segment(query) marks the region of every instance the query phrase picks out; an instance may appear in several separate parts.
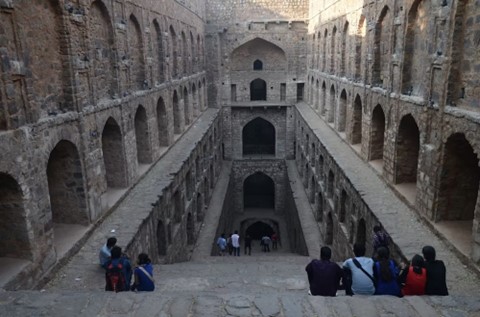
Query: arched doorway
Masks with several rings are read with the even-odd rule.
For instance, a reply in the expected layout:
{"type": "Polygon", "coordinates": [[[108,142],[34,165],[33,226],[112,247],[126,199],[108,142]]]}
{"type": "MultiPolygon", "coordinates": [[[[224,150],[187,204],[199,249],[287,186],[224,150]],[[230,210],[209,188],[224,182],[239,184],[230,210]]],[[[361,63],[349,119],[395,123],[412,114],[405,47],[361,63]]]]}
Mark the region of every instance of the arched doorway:
{"type": "Polygon", "coordinates": [[[159,220],[157,226],[157,248],[158,254],[160,257],[166,255],[167,245],[165,227],[163,221],[159,220]]]}
{"type": "Polygon", "coordinates": [[[245,236],[248,235],[254,240],[259,240],[264,236],[266,235],[271,236],[275,231],[273,227],[269,224],[263,221],[258,221],[248,226],[245,232],[245,236]]]}
{"type": "Polygon", "coordinates": [[[169,143],[168,128],[168,118],[166,110],[166,106],[164,100],[160,97],[157,103],[157,119],[158,135],[159,139],[160,147],[168,147],[169,143]]]}
{"type": "Polygon", "coordinates": [[[191,213],[188,213],[187,218],[186,232],[187,236],[187,244],[189,245],[193,245],[195,240],[194,229],[194,223],[193,218],[191,213]]]}
{"type": "Polygon", "coordinates": [[[418,127],[414,119],[411,115],[406,115],[401,120],[398,132],[396,143],[395,184],[406,183],[416,183],[417,179],[417,169],[420,145],[420,136],[418,127]]]}
{"type": "Polygon", "coordinates": [[[243,155],[253,155],[257,154],[262,155],[262,154],[269,155],[275,155],[275,148],[276,138],[275,127],[269,122],[261,118],[256,118],[251,121],[243,128],[242,135],[243,151],[243,155]]]}
{"type": "Polygon", "coordinates": [[[116,121],[111,116],[106,123],[102,135],[102,148],[105,167],[107,186],[110,188],[123,188],[127,186],[126,163],[125,163],[123,142],[121,130],[116,121]]]}
{"type": "Polygon", "coordinates": [[[51,152],[47,166],[47,173],[48,185],[52,215],[52,221],[55,223],[88,225],[89,221],[86,209],[85,192],[82,169],[79,154],[75,145],[68,141],[62,139],[51,152]]]}
{"type": "Polygon", "coordinates": [[[182,132],[182,128],[181,111],[179,105],[179,103],[177,91],[174,91],[172,102],[173,102],[173,118],[174,134],[181,134],[182,132]]]}
{"type": "Polygon", "coordinates": [[[440,187],[438,197],[436,220],[473,220],[478,195],[480,176],[479,160],[472,147],[465,137],[464,133],[457,133],[452,135],[448,138],[444,148],[443,163],[440,178],[440,187]]]}
{"type": "Polygon", "coordinates": [[[151,163],[150,139],[149,136],[148,129],[147,114],[145,109],[143,106],[139,106],[136,113],[135,118],[135,134],[137,150],[137,159],[139,164],[146,164],[151,163]]]}
{"type": "Polygon", "coordinates": [[[2,220],[0,223],[0,257],[16,258],[30,260],[32,256],[31,251],[31,247],[27,227],[23,199],[23,193],[18,183],[9,175],[0,172],[0,216],[2,220]]]}
{"type": "Polygon", "coordinates": [[[356,239],[355,243],[364,244],[366,243],[366,226],[365,221],[364,219],[360,219],[360,220],[358,223],[357,230],[356,239]]]}
{"type": "Polygon", "coordinates": [[[261,79],[254,79],[250,84],[250,89],[251,101],[257,101],[261,100],[266,101],[267,99],[267,86],[265,81],[261,79]]]}
{"type": "Polygon", "coordinates": [[[333,243],[333,220],[332,213],[330,212],[327,217],[326,227],[325,244],[330,245],[334,244],[333,243]]]}
{"type": "Polygon", "coordinates": [[[244,200],[244,208],[262,208],[273,209],[275,206],[275,185],[273,180],[268,176],[261,172],[258,172],[245,179],[243,186],[244,200]]]}
{"type": "Polygon", "coordinates": [[[383,159],[384,140],[385,128],[385,117],[384,112],[381,105],[377,105],[374,110],[372,114],[371,132],[370,143],[371,141],[370,148],[370,160],[379,160],[383,159]]]}
{"type": "Polygon", "coordinates": [[[351,144],[356,145],[354,144],[358,144],[362,142],[362,103],[361,99],[359,95],[357,95],[355,99],[353,107],[352,122],[352,129],[351,144]]]}

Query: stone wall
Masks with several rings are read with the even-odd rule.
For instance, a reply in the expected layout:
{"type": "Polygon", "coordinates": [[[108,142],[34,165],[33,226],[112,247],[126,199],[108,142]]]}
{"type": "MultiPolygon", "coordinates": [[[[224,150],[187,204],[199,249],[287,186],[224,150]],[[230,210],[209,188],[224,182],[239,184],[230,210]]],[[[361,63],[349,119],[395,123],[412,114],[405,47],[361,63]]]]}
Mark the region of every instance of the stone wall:
{"type": "MultiPolygon", "coordinates": [[[[1,226],[3,235],[21,237],[22,245],[17,252],[5,251],[3,255],[26,261],[23,272],[11,287],[30,287],[55,264],[56,260],[54,237],[56,224],[92,226],[138,181],[151,165],[161,159],[207,108],[206,75],[204,64],[204,3],[198,0],[184,5],[176,1],[85,1],[41,0],[34,3],[26,1],[4,1],[0,3],[0,124],[0,141],[4,154],[0,158],[0,178],[7,181],[0,184],[0,212],[3,216],[12,212],[12,197],[17,197],[16,207],[21,216],[12,220],[17,226],[1,226]],[[172,60],[174,43],[178,47],[175,66],[172,60]],[[170,30],[174,30],[176,37],[171,36],[170,30]]],[[[215,138],[211,135],[204,146],[198,145],[203,156],[220,159],[220,154],[213,151],[219,141],[219,127],[215,126],[215,138]]],[[[208,189],[199,188],[201,193],[208,192],[216,177],[215,170],[218,166],[211,166],[204,171],[201,181],[210,184],[208,189]]],[[[178,259],[178,254],[169,254],[168,262],[178,259]]]]}
{"type": "Polygon", "coordinates": [[[293,158],[293,153],[294,149],[292,140],[292,136],[294,131],[294,122],[292,112],[292,107],[255,106],[255,107],[242,106],[226,107],[222,108],[223,114],[223,129],[222,133],[224,137],[224,151],[225,159],[231,159],[238,160],[244,157],[243,152],[243,137],[242,133],[245,126],[253,120],[257,118],[261,118],[272,124],[275,130],[275,153],[274,157],[278,159],[287,158],[293,158]]]}
{"type": "Polygon", "coordinates": [[[478,157],[479,148],[478,128],[479,82],[472,77],[472,70],[480,65],[478,45],[474,45],[478,21],[479,8],[473,2],[455,1],[344,1],[311,2],[308,44],[308,101],[333,128],[355,148],[366,162],[374,160],[386,182],[396,189],[401,185],[414,189],[413,197],[407,198],[421,215],[433,222],[460,219],[472,221],[472,251],[468,256],[478,263],[480,256],[478,177],[466,178],[467,185],[452,181],[451,172],[480,175],[478,157]],[[463,156],[455,155],[452,146],[456,139],[465,152],[463,156]],[[466,188],[468,195],[459,195],[461,188],[466,188]],[[465,216],[465,207],[469,216],[465,216]]]}
{"type": "Polygon", "coordinates": [[[208,63],[209,95],[213,97],[210,102],[218,107],[234,102],[250,101],[250,85],[253,80],[259,78],[265,81],[268,89],[266,100],[272,102],[293,103],[297,101],[297,84],[305,83],[306,65],[306,39],[307,26],[305,22],[307,18],[308,5],[307,1],[244,1],[240,2],[232,1],[209,1],[207,5],[207,14],[206,39],[208,47],[208,63]],[[253,70],[253,63],[258,60],[265,66],[260,70],[253,70]]]}
{"type": "MultiPolygon", "coordinates": [[[[289,183],[284,160],[264,159],[250,160],[233,160],[232,170],[227,192],[224,198],[222,212],[217,229],[216,237],[223,233],[229,234],[238,229],[242,239],[245,237],[247,228],[254,223],[260,221],[272,227],[282,239],[282,248],[298,254],[308,255],[308,251],[306,246],[297,211],[289,183]],[[273,181],[274,189],[274,209],[260,207],[256,208],[244,208],[244,201],[245,195],[244,188],[245,179],[258,174],[262,174],[269,178],[273,181]]],[[[212,245],[211,255],[217,255],[218,251],[216,245],[212,245]]],[[[265,197],[260,198],[265,200],[265,197]]]]}
{"type": "MultiPolygon", "coordinates": [[[[379,221],[362,198],[362,194],[355,189],[341,168],[337,164],[335,159],[323,145],[322,141],[308,125],[302,116],[296,111],[296,140],[297,145],[296,158],[297,167],[307,193],[325,244],[331,245],[333,253],[332,257],[336,262],[353,256],[353,244],[358,242],[366,245],[368,255],[373,253],[372,239],[373,227],[379,224],[379,221]]],[[[398,260],[404,260],[403,254],[395,244],[390,249],[392,256],[398,260]]]]}

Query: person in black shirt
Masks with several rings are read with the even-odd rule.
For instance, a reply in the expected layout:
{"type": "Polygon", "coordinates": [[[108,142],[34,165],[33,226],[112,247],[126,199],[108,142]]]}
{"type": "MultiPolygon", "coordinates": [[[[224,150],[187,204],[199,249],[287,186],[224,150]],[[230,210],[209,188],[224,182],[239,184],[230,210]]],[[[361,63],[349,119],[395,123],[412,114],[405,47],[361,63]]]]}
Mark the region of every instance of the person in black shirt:
{"type": "Polygon", "coordinates": [[[329,247],[325,246],[321,248],[320,260],[313,259],[305,268],[307,273],[310,286],[311,295],[330,296],[336,296],[336,293],[339,287],[340,281],[343,275],[341,268],[335,263],[330,261],[332,251],[329,247]]]}
{"type": "Polygon", "coordinates": [[[244,251],[246,256],[247,254],[247,248],[248,250],[248,255],[251,255],[251,248],[252,238],[248,235],[247,235],[244,241],[244,251]]]}
{"type": "Polygon", "coordinates": [[[435,249],[431,246],[425,246],[422,250],[423,255],[425,260],[425,266],[427,273],[427,278],[425,292],[426,295],[436,295],[445,296],[449,295],[446,283],[446,268],[442,260],[435,260],[436,254],[435,249]]]}

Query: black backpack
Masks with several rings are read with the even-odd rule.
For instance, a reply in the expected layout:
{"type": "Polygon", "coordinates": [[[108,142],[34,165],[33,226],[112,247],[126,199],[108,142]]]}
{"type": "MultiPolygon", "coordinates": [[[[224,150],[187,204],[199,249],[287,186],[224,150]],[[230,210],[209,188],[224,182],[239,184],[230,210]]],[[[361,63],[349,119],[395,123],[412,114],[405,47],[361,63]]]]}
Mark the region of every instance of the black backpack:
{"type": "Polygon", "coordinates": [[[125,277],[123,273],[123,265],[120,261],[115,265],[111,262],[107,265],[106,274],[106,285],[105,290],[108,291],[120,292],[126,290],[126,284],[125,277]]]}

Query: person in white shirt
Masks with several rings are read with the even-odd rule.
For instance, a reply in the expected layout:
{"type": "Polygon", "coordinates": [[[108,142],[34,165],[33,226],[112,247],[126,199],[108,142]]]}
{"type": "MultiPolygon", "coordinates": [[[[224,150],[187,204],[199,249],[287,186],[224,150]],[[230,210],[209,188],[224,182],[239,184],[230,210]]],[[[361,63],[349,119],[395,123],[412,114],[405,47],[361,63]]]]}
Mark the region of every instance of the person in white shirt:
{"type": "Polygon", "coordinates": [[[354,295],[373,295],[375,292],[375,287],[373,274],[373,270],[374,262],[371,258],[365,257],[365,245],[357,243],[354,246],[354,250],[355,257],[346,260],[343,264],[343,268],[349,269],[351,271],[352,279],[351,291],[352,291],[354,295]]]}
{"type": "Polygon", "coordinates": [[[233,235],[232,233],[231,239],[233,248],[233,255],[236,256],[240,256],[240,240],[239,242],[240,236],[238,235],[238,231],[235,231],[233,235]]]}
{"type": "Polygon", "coordinates": [[[101,249],[99,253],[99,261],[101,266],[105,268],[105,264],[110,260],[111,256],[111,250],[116,244],[117,240],[115,237],[111,237],[109,238],[108,238],[107,242],[101,249]]]}

